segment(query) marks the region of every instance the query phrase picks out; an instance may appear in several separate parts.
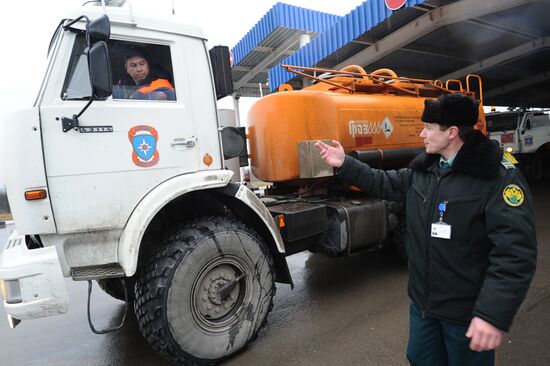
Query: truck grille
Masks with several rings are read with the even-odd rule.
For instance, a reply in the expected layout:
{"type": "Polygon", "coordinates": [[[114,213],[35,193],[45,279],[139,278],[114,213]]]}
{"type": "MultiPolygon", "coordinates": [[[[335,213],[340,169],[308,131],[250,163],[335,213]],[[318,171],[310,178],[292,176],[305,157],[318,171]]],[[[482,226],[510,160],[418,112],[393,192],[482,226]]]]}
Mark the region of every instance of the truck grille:
{"type": "Polygon", "coordinates": [[[12,239],[8,240],[7,244],[5,248],[5,250],[13,249],[14,248],[21,245],[23,243],[23,239],[19,238],[15,238],[17,239],[12,239]]]}

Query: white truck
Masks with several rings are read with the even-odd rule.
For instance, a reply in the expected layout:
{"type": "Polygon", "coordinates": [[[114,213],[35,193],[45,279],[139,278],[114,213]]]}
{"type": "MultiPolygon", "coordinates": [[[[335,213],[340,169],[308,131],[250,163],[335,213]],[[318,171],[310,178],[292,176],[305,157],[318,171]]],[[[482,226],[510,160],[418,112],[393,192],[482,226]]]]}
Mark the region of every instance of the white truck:
{"type": "Polygon", "coordinates": [[[521,168],[527,176],[535,180],[539,180],[543,179],[550,165],[550,115],[548,110],[529,110],[521,109],[509,111],[489,113],[485,115],[487,126],[487,135],[492,139],[498,142],[504,150],[513,154],[517,159],[521,168]]]}
{"type": "Polygon", "coordinates": [[[228,47],[218,47],[208,51],[205,38],[199,28],[183,25],[173,17],[144,17],[133,13],[129,7],[107,7],[88,5],[63,20],[52,37],[48,57],[48,67],[34,106],[11,115],[6,122],[3,135],[3,177],[16,229],[2,248],[0,260],[0,284],[3,302],[11,328],[24,320],[64,313],[69,306],[64,277],[80,280],[97,280],[108,293],[127,302],[135,295],[134,308],[141,331],[153,349],[177,364],[212,363],[227,357],[240,349],[255,336],[266,320],[275,291],[274,281],[291,284],[282,238],[272,216],[256,195],[243,185],[231,181],[236,172],[226,169],[229,148],[222,149],[222,139],[233,138],[231,146],[239,146],[239,130],[230,127],[222,129],[217,109],[217,99],[232,93],[228,47]],[[148,100],[116,99],[113,88],[124,87],[124,51],[132,47],[139,47],[147,52],[150,62],[165,70],[175,90],[175,100],[148,100]]]}

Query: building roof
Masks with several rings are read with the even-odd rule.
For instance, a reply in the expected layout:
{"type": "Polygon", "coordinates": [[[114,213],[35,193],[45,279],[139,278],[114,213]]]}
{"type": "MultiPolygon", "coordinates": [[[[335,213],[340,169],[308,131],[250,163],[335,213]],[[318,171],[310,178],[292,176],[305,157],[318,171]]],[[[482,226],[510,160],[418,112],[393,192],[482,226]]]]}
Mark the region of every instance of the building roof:
{"type": "Polygon", "coordinates": [[[323,33],[341,18],[339,16],[280,3],[276,3],[237,44],[232,50],[234,61],[232,73],[237,93],[243,96],[258,96],[263,93],[268,93],[267,84],[268,79],[267,72],[282,59],[296,52],[300,47],[300,41],[303,36],[314,38],[323,33]],[[258,84],[262,84],[264,89],[261,93],[258,84]]]}
{"type": "Polygon", "coordinates": [[[380,68],[390,68],[403,76],[445,80],[458,79],[463,82],[468,73],[480,74],[483,81],[484,105],[535,106],[550,107],[550,89],[547,82],[550,77],[550,64],[546,61],[550,51],[550,24],[545,20],[550,12],[550,2],[546,0],[408,0],[402,8],[396,11],[389,11],[382,0],[370,0],[362,3],[345,16],[340,18],[308,44],[291,55],[283,58],[269,71],[269,91],[275,91],[281,83],[291,83],[296,88],[300,88],[303,82],[301,78],[284,70],[279,64],[288,64],[338,69],[351,64],[360,65],[370,72],[380,68]]]}

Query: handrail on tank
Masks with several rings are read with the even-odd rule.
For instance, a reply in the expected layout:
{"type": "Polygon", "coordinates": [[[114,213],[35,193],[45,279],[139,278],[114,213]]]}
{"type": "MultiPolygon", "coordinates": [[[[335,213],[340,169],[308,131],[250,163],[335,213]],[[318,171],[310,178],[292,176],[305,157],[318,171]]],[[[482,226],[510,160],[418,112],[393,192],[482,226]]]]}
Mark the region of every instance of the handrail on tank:
{"type": "MultiPolygon", "coordinates": [[[[395,72],[389,69],[379,69],[369,74],[365,72],[363,68],[357,65],[350,65],[345,67],[341,70],[327,69],[312,67],[306,67],[282,64],[281,66],[289,72],[321,82],[331,85],[337,88],[341,88],[347,90],[352,93],[356,92],[355,86],[363,83],[354,84],[353,82],[345,84],[331,81],[323,78],[305,73],[310,72],[326,74],[333,74],[336,76],[349,76],[356,77],[362,80],[368,80],[374,84],[379,84],[411,95],[420,96],[420,89],[417,87],[412,91],[393,84],[397,81],[422,84],[426,87],[433,88],[439,90],[443,93],[448,93],[463,92],[462,82],[458,80],[451,80],[447,81],[444,88],[442,80],[433,80],[414,78],[402,77],[398,76],[395,72]],[[449,89],[450,83],[459,83],[460,90],[449,89]],[[347,71],[350,69],[354,69],[360,72],[347,71]]],[[[474,77],[481,79],[479,76],[471,74],[474,77]]]]}
{"type": "Polygon", "coordinates": [[[463,92],[464,89],[463,88],[462,82],[460,80],[452,79],[448,79],[445,84],[445,88],[449,90],[455,90],[453,91],[463,92]],[[459,89],[458,90],[449,88],[451,87],[449,86],[455,83],[459,85],[459,89]]]}
{"type": "MultiPolygon", "coordinates": [[[[346,86],[342,84],[340,84],[295,70],[296,69],[300,69],[304,71],[310,71],[343,75],[356,76],[363,79],[366,77],[371,79],[375,83],[382,84],[388,87],[413,95],[418,95],[416,91],[411,91],[383,81],[383,79],[391,78],[391,80],[408,81],[421,80],[421,82],[428,82],[428,80],[415,79],[399,77],[394,77],[391,75],[378,75],[371,73],[371,74],[360,72],[359,73],[355,72],[345,71],[346,67],[341,70],[326,69],[307,67],[288,65],[280,65],[289,72],[302,76],[340,88],[346,89],[351,92],[355,92],[355,89],[346,86]]],[[[357,64],[352,66],[360,68],[357,64]]],[[[387,69],[381,69],[384,71],[387,69]]]]}
{"type": "Polygon", "coordinates": [[[475,93],[471,90],[470,85],[470,79],[473,78],[477,79],[478,80],[479,94],[479,100],[482,106],[483,104],[482,84],[481,76],[474,74],[468,74],[466,78],[466,83],[467,91],[473,93],[475,93]]]}

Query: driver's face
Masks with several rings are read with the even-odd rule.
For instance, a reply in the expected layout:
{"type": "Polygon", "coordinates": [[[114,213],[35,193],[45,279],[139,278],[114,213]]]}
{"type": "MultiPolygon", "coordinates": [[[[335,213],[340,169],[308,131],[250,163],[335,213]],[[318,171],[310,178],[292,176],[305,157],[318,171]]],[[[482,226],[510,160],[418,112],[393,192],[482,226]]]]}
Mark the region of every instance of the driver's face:
{"type": "Polygon", "coordinates": [[[136,83],[140,82],[147,78],[149,71],[149,66],[147,61],[144,57],[138,56],[132,56],[127,59],[125,65],[127,73],[129,74],[136,83]]]}

